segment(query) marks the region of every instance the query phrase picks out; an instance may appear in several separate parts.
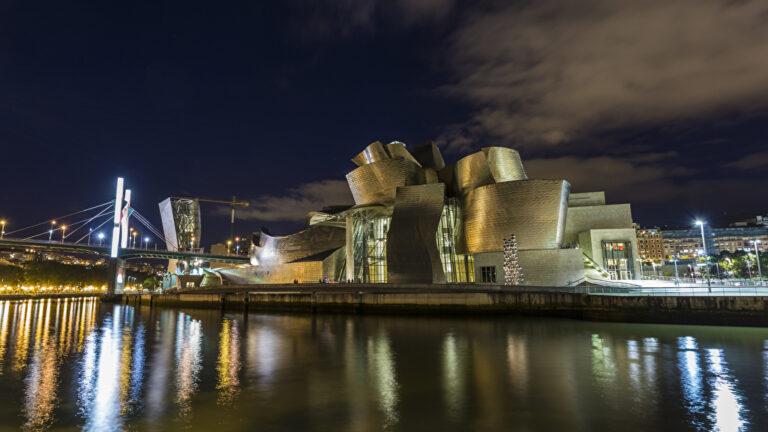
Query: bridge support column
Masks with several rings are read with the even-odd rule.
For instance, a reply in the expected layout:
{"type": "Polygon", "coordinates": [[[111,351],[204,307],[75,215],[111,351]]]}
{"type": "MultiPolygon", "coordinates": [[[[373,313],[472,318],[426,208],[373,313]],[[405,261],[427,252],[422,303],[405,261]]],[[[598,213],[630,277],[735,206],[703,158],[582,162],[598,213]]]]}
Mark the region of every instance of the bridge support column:
{"type": "Polygon", "coordinates": [[[125,260],[120,258],[113,258],[109,265],[109,275],[108,294],[122,294],[124,291],[126,277],[125,264],[125,260]]]}

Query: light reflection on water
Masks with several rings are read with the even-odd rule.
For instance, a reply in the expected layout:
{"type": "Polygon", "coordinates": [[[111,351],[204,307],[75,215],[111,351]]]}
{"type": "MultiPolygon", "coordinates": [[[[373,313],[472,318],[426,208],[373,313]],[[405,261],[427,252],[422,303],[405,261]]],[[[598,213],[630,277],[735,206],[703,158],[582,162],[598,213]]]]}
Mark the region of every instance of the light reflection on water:
{"type": "Polygon", "coordinates": [[[100,303],[91,299],[30,301],[0,301],[0,390],[6,403],[0,405],[0,428],[31,430],[79,429],[93,431],[142,430],[247,430],[259,428],[287,430],[506,430],[510,429],[561,430],[680,430],[768,430],[768,330],[704,327],[621,325],[545,319],[375,317],[371,316],[223,314],[214,310],[205,311],[139,308],[100,303]]]}

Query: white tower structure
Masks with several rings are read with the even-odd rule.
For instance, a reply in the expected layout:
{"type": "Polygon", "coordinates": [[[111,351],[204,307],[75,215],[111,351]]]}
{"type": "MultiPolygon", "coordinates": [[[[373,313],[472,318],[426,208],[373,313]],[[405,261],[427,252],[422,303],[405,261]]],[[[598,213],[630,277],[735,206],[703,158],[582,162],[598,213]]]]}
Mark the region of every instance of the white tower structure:
{"type": "Polygon", "coordinates": [[[126,188],[124,196],[125,205],[122,209],[120,226],[121,230],[121,239],[120,248],[126,248],[129,236],[129,214],[131,203],[131,190],[126,188]]]}
{"type": "Polygon", "coordinates": [[[117,180],[117,185],[115,203],[114,220],[112,238],[111,252],[110,256],[114,258],[118,257],[118,248],[120,244],[120,230],[121,214],[123,199],[123,195],[124,179],[120,176],[117,180]]]}

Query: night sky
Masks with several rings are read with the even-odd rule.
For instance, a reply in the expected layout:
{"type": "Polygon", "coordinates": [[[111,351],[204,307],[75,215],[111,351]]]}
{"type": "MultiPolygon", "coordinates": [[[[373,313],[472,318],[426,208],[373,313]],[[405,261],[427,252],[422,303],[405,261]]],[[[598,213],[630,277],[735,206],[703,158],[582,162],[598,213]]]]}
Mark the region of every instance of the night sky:
{"type": "MultiPolygon", "coordinates": [[[[192,196],[228,200],[234,195],[253,204],[237,223],[238,233],[250,233],[265,225],[280,235],[301,228],[306,211],[351,201],[343,175],[355,167],[349,159],[372,141],[439,142],[447,163],[487,145],[505,145],[519,150],[531,178],[566,178],[576,192],[606,190],[609,203],[631,202],[635,220],[642,225],[687,225],[700,216],[715,224],[768,211],[768,3],[761,1],[652,0],[643,2],[614,0],[485,2],[381,0],[197,2],[0,0],[0,218],[8,219],[8,230],[106,201],[113,197],[115,177],[122,175],[134,193],[134,207],[160,227],[157,203],[167,196],[192,196]]],[[[203,206],[203,245],[225,240],[229,230],[227,208],[203,206]]]]}

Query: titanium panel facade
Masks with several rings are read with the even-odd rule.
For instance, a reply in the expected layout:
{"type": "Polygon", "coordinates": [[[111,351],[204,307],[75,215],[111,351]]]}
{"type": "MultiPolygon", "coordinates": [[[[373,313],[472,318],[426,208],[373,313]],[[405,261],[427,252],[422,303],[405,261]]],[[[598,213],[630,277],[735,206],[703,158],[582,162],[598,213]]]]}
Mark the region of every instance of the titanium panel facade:
{"type": "Polygon", "coordinates": [[[368,146],[359,154],[351,159],[356,165],[361,166],[372,163],[390,159],[389,155],[380,141],[375,141],[368,146]]]}
{"type": "Polygon", "coordinates": [[[397,187],[420,184],[421,168],[411,161],[403,159],[390,159],[384,161],[363,165],[348,173],[346,177],[355,202],[357,206],[375,204],[390,203],[394,202],[397,187]]]}
{"type": "Polygon", "coordinates": [[[411,149],[411,153],[418,162],[425,168],[431,168],[438,171],[445,167],[445,163],[439,149],[435,143],[430,140],[411,149]]]}
{"type": "Polygon", "coordinates": [[[464,208],[466,241],[470,253],[502,251],[502,240],[512,234],[517,236],[519,249],[557,249],[561,247],[565,229],[565,221],[567,214],[567,202],[571,184],[564,180],[523,180],[488,185],[473,190],[467,195],[464,208]]]}
{"type": "Polygon", "coordinates": [[[455,196],[463,197],[476,188],[494,183],[494,179],[484,152],[481,151],[465,157],[456,162],[454,169],[453,190],[455,196]]]}
{"type": "Polygon", "coordinates": [[[297,233],[286,236],[271,236],[263,232],[261,234],[260,246],[255,252],[258,264],[262,266],[269,266],[279,264],[288,263],[342,247],[345,245],[346,236],[345,229],[332,226],[316,225],[297,233]]]}
{"type": "Polygon", "coordinates": [[[445,186],[441,183],[402,187],[397,188],[396,199],[387,241],[387,263],[388,283],[445,283],[445,276],[437,244],[436,234],[442,213],[445,199],[445,186]]]}
{"type": "Polygon", "coordinates": [[[403,159],[408,160],[420,166],[421,166],[419,162],[408,152],[404,143],[398,141],[394,141],[386,145],[387,150],[392,159],[403,159]]]}
{"type": "Polygon", "coordinates": [[[496,183],[499,183],[508,181],[527,180],[527,176],[524,169],[519,153],[511,148],[501,147],[487,147],[482,149],[483,152],[486,156],[491,173],[496,183]]]}

